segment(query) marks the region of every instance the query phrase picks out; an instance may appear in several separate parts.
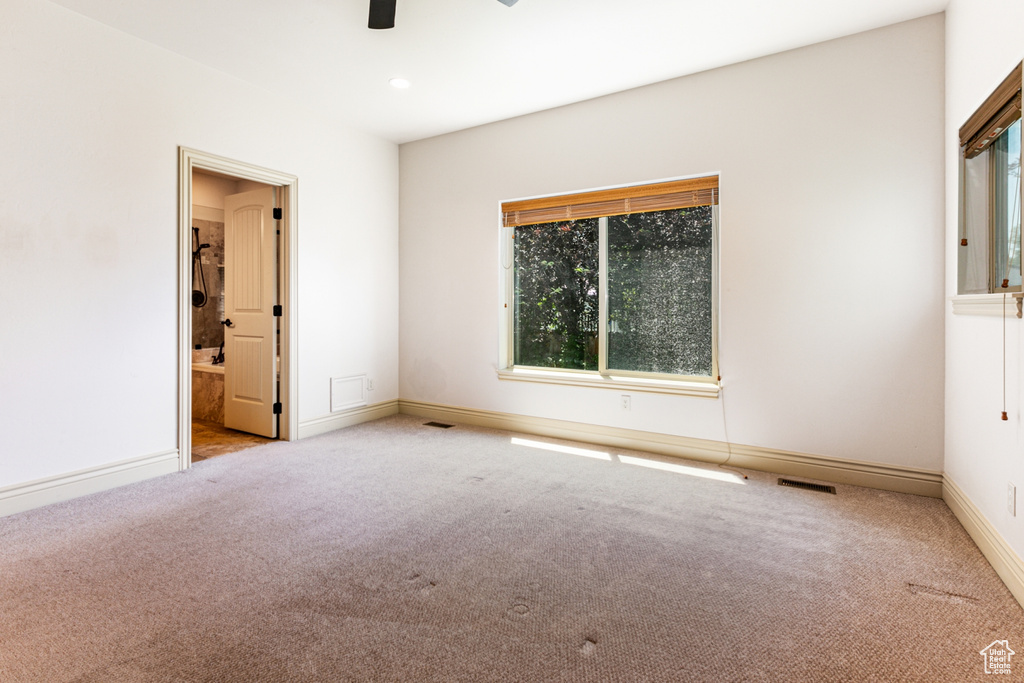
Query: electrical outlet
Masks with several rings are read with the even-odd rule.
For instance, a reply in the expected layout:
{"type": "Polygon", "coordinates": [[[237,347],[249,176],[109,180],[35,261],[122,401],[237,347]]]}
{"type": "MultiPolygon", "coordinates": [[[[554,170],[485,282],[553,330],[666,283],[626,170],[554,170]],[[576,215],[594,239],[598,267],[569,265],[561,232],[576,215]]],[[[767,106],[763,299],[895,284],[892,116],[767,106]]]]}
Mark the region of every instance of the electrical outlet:
{"type": "Polygon", "coordinates": [[[1009,482],[1007,490],[1007,510],[1011,516],[1016,516],[1015,485],[1011,482],[1009,482]]]}
{"type": "Polygon", "coordinates": [[[620,400],[621,408],[626,411],[631,410],[631,395],[621,395],[620,400]]]}
{"type": "Polygon", "coordinates": [[[374,383],[373,379],[367,377],[366,384],[367,391],[373,391],[374,389],[374,383]]]}

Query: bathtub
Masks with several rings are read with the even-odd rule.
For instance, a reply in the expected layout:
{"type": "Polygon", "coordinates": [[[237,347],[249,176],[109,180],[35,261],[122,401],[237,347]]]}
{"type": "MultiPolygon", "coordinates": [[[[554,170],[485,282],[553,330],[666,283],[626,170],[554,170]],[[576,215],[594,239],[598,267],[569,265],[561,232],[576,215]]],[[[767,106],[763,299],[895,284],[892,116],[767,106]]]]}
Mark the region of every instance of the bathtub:
{"type": "Polygon", "coordinates": [[[194,418],[207,421],[223,424],[224,418],[224,364],[214,365],[211,360],[219,353],[217,348],[208,349],[207,348],[192,351],[192,413],[194,418]]]}
{"type": "Polygon", "coordinates": [[[214,374],[224,375],[224,368],[223,364],[215,365],[212,362],[213,358],[219,353],[219,348],[204,348],[192,350],[192,371],[214,374]]]}
{"type": "Polygon", "coordinates": [[[213,365],[212,360],[203,360],[205,361],[193,362],[192,365],[192,370],[196,372],[224,375],[224,364],[213,365]]]}

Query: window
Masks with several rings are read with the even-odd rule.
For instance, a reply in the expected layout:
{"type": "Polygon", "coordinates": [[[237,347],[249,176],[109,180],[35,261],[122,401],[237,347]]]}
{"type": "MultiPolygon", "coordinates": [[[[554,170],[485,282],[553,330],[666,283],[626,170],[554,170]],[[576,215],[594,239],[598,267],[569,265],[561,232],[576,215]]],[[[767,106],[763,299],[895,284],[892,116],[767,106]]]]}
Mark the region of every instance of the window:
{"type": "Polygon", "coordinates": [[[958,264],[958,294],[979,294],[1001,292],[1018,292],[1022,290],[1021,245],[1021,104],[1022,66],[1018,66],[960,129],[961,158],[960,169],[961,196],[960,201],[960,244],[958,264]]]}
{"type": "Polygon", "coordinates": [[[714,176],[507,203],[502,204],[505,231],[506,323],[509,329],[506,367],[592,374],[604,378],[616,377],[666,381],[717,382],[715,284],[718,177],[714,176]]]}

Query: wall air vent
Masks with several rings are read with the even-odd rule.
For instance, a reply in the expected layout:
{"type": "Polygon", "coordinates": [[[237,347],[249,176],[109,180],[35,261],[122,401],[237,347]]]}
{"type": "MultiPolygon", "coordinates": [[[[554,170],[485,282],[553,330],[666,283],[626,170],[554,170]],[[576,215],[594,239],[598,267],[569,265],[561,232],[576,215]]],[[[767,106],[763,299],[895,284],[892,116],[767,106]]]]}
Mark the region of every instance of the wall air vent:
{"type": "Polygon", "coordinates": [[[434,427],[438,428],[447,429],[453,427],[454,425],[437,422],[432,421],[430,422],[424,423],[424,426],[434,427]]]}
{"type": "Polygon", "coordinates": [[[832,494],[836,494],[836,490],[835,486],[810,483],[782,478],[778,478],[778,485],[783,486],[799,488],[832,494]]]}

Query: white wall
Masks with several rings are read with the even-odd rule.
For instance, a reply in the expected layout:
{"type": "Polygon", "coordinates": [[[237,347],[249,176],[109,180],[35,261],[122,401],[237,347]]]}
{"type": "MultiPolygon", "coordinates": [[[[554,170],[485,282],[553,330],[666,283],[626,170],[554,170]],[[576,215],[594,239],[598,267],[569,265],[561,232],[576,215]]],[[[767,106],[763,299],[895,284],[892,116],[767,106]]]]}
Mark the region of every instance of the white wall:
{"type": "Polygon", "coordinates": [[[943,154],[943,17],[935,16],[582,103],[401,146],[401,397],[407,399],[719,440],[724,438],[721,400],[634,393],[631,412],[620,410],[617,391],[500,381],[496,377],[498,313],[498,205],[500,200],[719,171],[722,191],[721,360],[729,437],[736,443],[937,470],[942,468],[943,434],[943,154]]]}
{"type": "MultiPolygon", "coordinates": [[[[953,315],[950,303],[945,301],[946,317],[946,472],[1020,556],[1024,556],[1024,437],[1021,411],[1024,392],[1021,321],[1011,317],[1007,325],[1007,362],[1006,379],[1008,422],[1001,421],[1003,386],[1002,352],[1003,324],[999,318],[953,315]],[[1006,491],[1009,481],[1018,485],[1018,516],[1011,518],[1006,507],[1006,491]]],[[[946,171],[946,295],[956,294],[957,254],[957,177],[958,129],[1024,56],[1024,4],[1018,0],[952,0],[947,11],[946,120],[944,143],[946,171]]]]}
{"type": "Polygon", "coordinates": [[[299,176],[298,275],[298,407],[300,423],[329,413],[329,377],[367,373],[376,380],[371,402],[397,399],[398,227],[397,216],[398,151],[395,145],[339,127],[256,88],[41,0],[5,0],[0,6],[0,90],[0,188],[0,291],[4,291],[5,309],[0,331],[0,487],[176,448],[177,147],[182,145],[299,176]]]}

